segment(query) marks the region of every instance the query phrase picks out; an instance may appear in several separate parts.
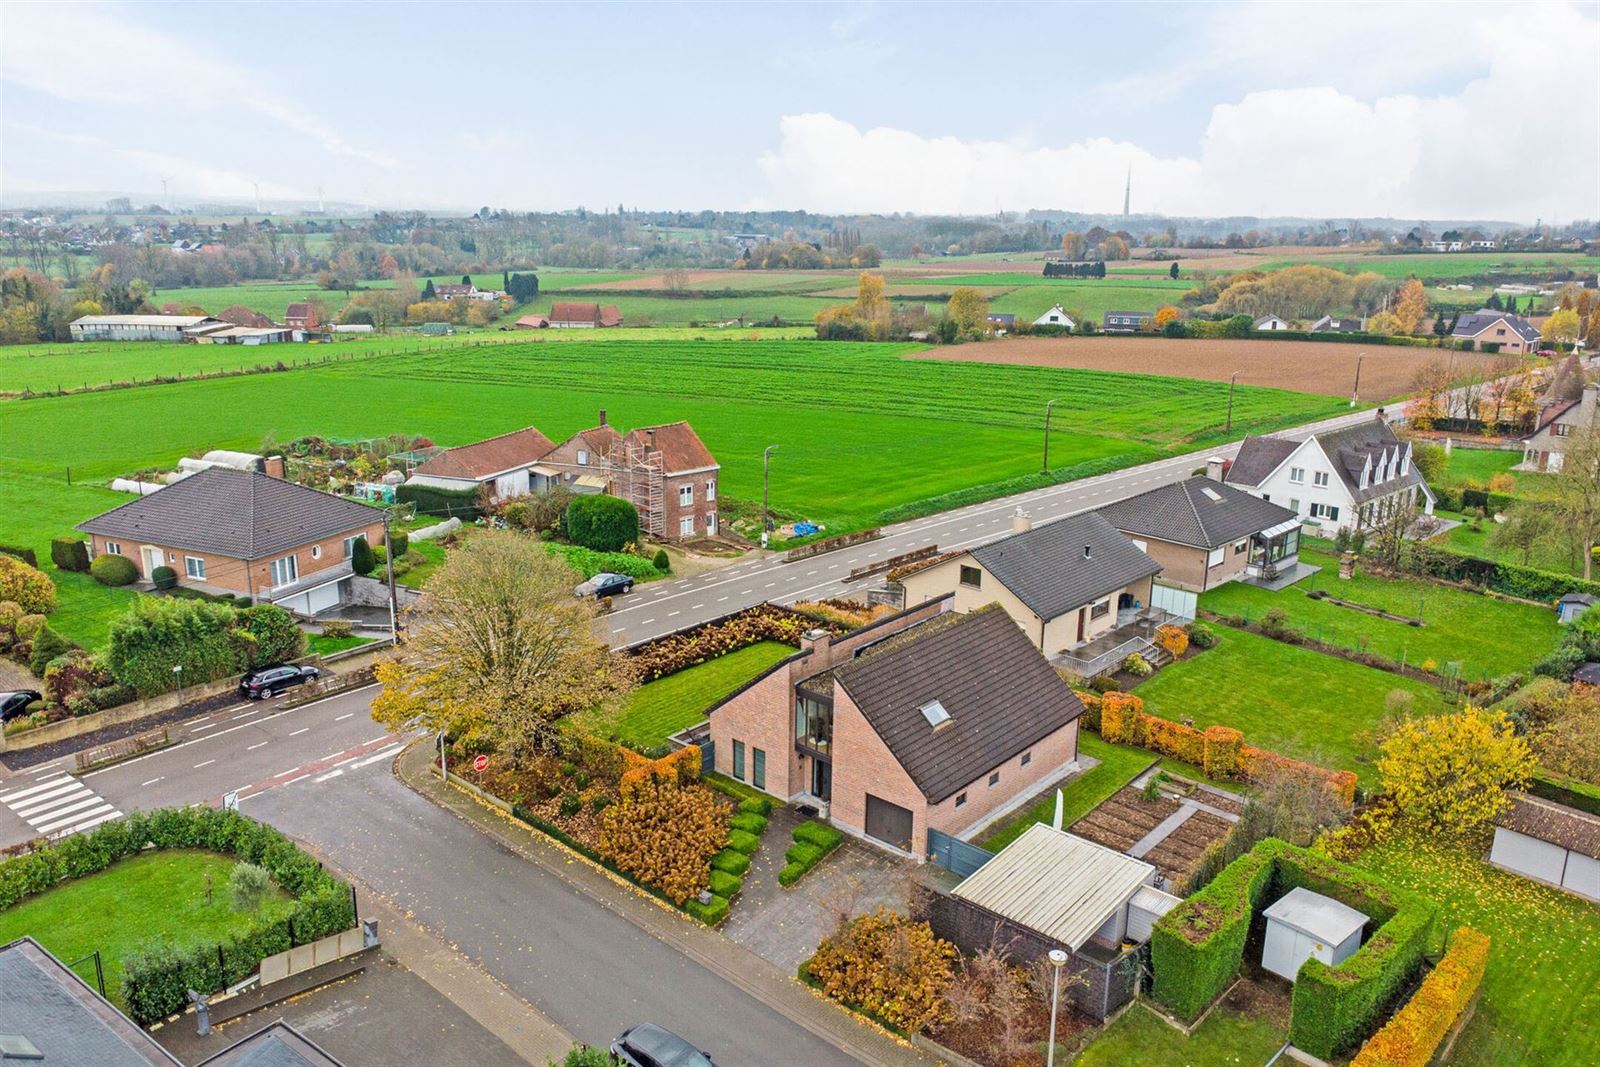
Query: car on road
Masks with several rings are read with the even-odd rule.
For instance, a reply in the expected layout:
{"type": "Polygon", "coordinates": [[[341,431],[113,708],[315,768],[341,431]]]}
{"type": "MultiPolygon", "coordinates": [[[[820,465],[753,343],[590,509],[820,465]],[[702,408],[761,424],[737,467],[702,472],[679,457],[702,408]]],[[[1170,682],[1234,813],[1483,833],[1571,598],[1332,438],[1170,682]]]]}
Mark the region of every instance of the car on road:
{"type": "Polygon", "coordinates": [[[633,1067],[716,1067],[708,1055],[677,1035],[656,1024],[644,1023],[627,1030],[612,1043],[610,1051],[621,1063],[633,1067]]]}
{"type": "Polygon", "coordinates": [[[24,714],[32,702],[42,700],[41,692],[30,690],[0,691],[0,721],[8,721],[24,714]]]}
{"type": "Polygon", "coordinates": [[[269,665],[246,674],[241,680],[239,688],[240,695],[248,699],[266,699],[275,696],[284,690],[318,678],[321,674],[318,668],[311,666],[281,665],[269,665]]]}
{"type": "Polygon", "coordinates": [[[634,579],[626,575],[607,572],[600,572],[575,588],[576,596],[601,598],[630,592],[634,585],[634,579]]]}

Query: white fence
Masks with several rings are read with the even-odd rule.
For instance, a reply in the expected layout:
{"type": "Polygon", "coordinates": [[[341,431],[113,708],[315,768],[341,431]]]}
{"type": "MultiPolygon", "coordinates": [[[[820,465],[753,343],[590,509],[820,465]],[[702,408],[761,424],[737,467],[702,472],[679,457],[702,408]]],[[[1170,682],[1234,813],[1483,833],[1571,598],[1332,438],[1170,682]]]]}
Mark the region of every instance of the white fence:
{"type": "Polygon", "coordinates": [[[360,925],[344,931],[263,959],[260,965],[260,984],[264,986],[321,965],[346,957],[362,950],[367,945],[360,925]]]}

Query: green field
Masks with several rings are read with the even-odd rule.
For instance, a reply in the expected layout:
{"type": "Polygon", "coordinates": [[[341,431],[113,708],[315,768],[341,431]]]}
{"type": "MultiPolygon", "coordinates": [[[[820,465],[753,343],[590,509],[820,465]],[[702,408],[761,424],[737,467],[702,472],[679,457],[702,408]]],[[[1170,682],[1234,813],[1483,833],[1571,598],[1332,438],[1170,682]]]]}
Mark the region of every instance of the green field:
{"type": "Polygon", "coordinates": [[[1260,270],[1274,270],[1307,262],[1353,273],[1374,272],[1387,278],[1404,279],[1414,274],[1425,280],[1466,278],[1489,274],[1503,274],[1509,280],[1550,271],[1572,270],[1582,274],[1592,274],[1600,269],[1600,257],[1573,253],[1491,252],[1479,253],[1392,255],[1360,255],[1343,259],[1331,256],[1319,256],[1306,260],[1279,260],[1262,264],[1260,270]]]}
{"type": "Polygon", "coordinates": [[[1489,845],[1482,837],[1462,844],[1436,839],[1398,837],[1363,854],[1356,864],[1436,902],[1441,908],[1439,928],[1447,932],[1464,923],[1491,937],[1490,956],[1476,1011],[1457,1043],[1449,1063],[1458,1067],[1581,1067],[1600,1062],[1600,1028],[1594,1025],[1600,1002],[1600,910],[1584,900],[1488,866],[1482,859],[1489,845]]]}
{"type": "MultiPolygon", "coordinates": [[[[99,950],[105,976],[107,997],[120,1004],[123,959],[146,944],[164,940],[184,946],[217,942],[231,933],[247,928],[256,917],[235,911],[230,905],[227,887],[229,874],[237,861],[213,852],[157,851],[121,860],[102,872],[73,880],[0,912],[0,945],[29,934],[65,963],[72,963],[99,950]],[[206,901],[205,878],[209,871],[212,881],[212,900],[206,901]]],[[[277,887],[261,908],[267,918],[286,915],[293,902],[277,887]]],[[[78,966],[77,973],[94,981],[93,962],[78,966]]]]}
{"type": "Polygon", "coordinates": [[[604,719],[588,711],[574,716],[572,725],[604,737],[616,736],[620,741],[648,749],[664,744],[670,735],[704,720],[710,707],[773,665],[795,653],[794,647],[766,640],[650,682],[634,691],[626,708],[614,718],[604,719]]]}
{"type": "Polygon", "coordinates": [[[1443,707],[1442,698],[1433,686],[1232,628],[1217,627],[1222,643],[1195,658],[1167,667],[1136,689],[1149,712],[1176,722],[1190,717],[1198,728],[1221,723],[1242,730],[1249,744],[1329,768],[1354,770],[1366,786],[1376,782],[1369,735],[1385,711],[1385,695],[1397,689],[1413,694],[1417,713],[1435,712],[1443,707]]]}
{"type": "MultiPolygon", "coordinates": [[[[508,343],[349,362],[295,371],[7,402],[0,450],[0,540],[47,549],[49,537],[127,498],[88,487],[145,467],[169,467],[194,449],[257,448],[267,433],[286,441],[305,434],[359,438],[394,433],[423,434],[451,446],[535,423],[554,440],[593,423],[602,406],[620,426],[689,419],[722,465],[722,490],[728,498],[759,499],[763,448],[775,444],[770,492],[776,508],[842,529],[869,526],[889,507],[1036,471],[1043,402],[1057,397],[1051,455],[1062,467],[1096,459],[1132,464],[1178,449],[1220,440],[1228,384],[1100,372],[900,359],[916,346],[785,341],[647,342],[607,338],[584,343],[508,343]]],[[[1241,386],[1234,398],[1234,433],[1261,432],[1334,414],[1343,408],[1332,398],[1241,386]]]]}
{"type": "Polygon", "coordinates": [[[1494,677],[1512,671],[1525,671],[1555,647],[1561,630],[1552,609],[1498,600],[1430,581],[1377,578],[1359,572],[1352,580],[1339,580],[1337,557],[1302,547],[1301,560],[1324,569],[1311,578],[1275,592],[1233,581],[1201,595],[1200,606],[1209,611],[1256,620],[1274,607],[1286,613],[1289,623],[1315,640],[1366,651],[1414,665],[1430,659],[1441,667],[1455,661],[1465,678],[1494,677]],[[1306,596],[1314,588],[1335,597],[1404,616],[1424,619],[1419,628],[1306,596]]]}
{"type": "MultiPolygon", "coordinates": [[[[1063,826],[1068,827],[1120,789],[1157,760],[1155,754],[1135,747],[1107,743],[1096,734],[1080,727],[1078,737],[1079,753],[1097,759],[1100,763],[1071,781],[1063,790],[1063,826]]],[[[992,851],[999,851],[1034,824],[1053,821],[1056,793],[1052,791],[1008,821],[995,827],[978,844],[992,851]]]]}
{"type": "MultiPolygon", "coordinates": [[[[1481,558],[1524,565],[1521,550],[1493,544],[1491,538],[1495,525],[1492,518],[1481,520],[1481,529],[1474,530],[1471,525],[1477,516],[1440,510],[1436,512],[1441,518],[1457,520],[1460,524],[1434,540],[1458,551],[1481,558]]],[[[1559,574],[1582,575],[1582,561],[1581,548],[1574,550],[1568,546],[1566,538],[1558,532],[1533,548],[1526,561],[1526,565],[1559,574]]]]}
{"type": "MultiPolygon", "coordinates": [[[[160,289],[151,293],[150,302],[158,307],[173,302],[186,306],[197,305],[212,315],[234,305],[242,305],[281,322],[288,303],[317,299],[322,301],[329,314],[336,314],[349,297],[342,289],[326,290],[310,279],[294,281],[250,281],[230,286],[160,289]]],[[[541,294],[633,279],[640,275],[619,272],[539,271],[541,294]]],[[[471,274],[474,284],[481,288],[500,290],[504,280],[502,272],[471,274]]],[[[392,280],[362,280],[361,289],[392,288],[392,280]]],[[[461,275],[441,275],[431,278],[436,284],[459,282],[461,275]]],[[[416,281],[419,289],[430,279],[420,276],[416,281]]]]}

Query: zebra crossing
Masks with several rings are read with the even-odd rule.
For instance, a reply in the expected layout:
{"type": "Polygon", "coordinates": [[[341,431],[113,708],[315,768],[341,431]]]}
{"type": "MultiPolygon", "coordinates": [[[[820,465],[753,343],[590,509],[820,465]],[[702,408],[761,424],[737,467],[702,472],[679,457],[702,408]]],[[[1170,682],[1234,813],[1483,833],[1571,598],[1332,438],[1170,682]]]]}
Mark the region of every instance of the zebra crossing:
{"type": "Polygon", "coordinates": [[[0,792],[0,802],[29,825],[39,835],[52,837],[65,836],[84,831],[123,814],[75,777],[62,773],[24,788],[0,792]]]}

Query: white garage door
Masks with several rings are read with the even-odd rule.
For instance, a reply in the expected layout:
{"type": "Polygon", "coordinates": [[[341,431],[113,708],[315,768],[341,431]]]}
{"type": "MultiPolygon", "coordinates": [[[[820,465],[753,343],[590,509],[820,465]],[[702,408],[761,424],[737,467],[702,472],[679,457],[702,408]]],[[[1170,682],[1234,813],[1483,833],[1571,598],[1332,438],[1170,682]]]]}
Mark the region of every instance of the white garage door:
{"type": "Polygon", "coordinates": [[[339,584],[335,582],[310,591],[306,594],[308,613],[314,615],[319,612],[336,606],[340,603],[339,584]]]}

